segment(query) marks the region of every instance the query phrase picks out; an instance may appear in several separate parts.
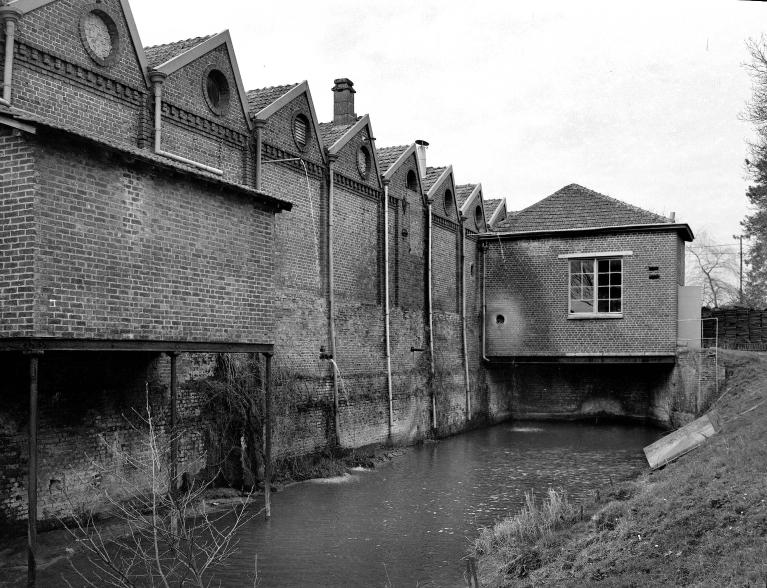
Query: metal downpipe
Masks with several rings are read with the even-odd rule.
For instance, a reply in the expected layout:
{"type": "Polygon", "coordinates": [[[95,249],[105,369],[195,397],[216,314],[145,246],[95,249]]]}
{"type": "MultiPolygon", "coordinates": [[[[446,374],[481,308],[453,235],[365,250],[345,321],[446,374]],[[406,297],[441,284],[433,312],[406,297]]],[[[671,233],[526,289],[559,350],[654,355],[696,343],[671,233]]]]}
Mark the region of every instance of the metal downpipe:
{"type": "Polygon", "coordinates": [[[329,338],[331,361],[333,369],[333,394],[335,443],[340,446],[340,429],[338,383],[338,369],[336,351],[335,312],[334,281],[334,255],[333,251],[334,221],[333,209],[334,205],[334,164],[337,159],[337,155],[328,155],[329,182],[328,205],[328,240],[327,244],[328,250],[327,262],[328,280],[328,304],[329,326],[329,338]]]}
{"type": "Polygon", "coordinates": [[[462,346],[465,389],[465,402],[466,420],[470,421],[471,417],[470,378],[469,371],[467,345],[466,320],[466,280],[465,273],[466,230],[464,226],[465,217],[461,217],[460,222],[459,229],[461,233],[461,245],[460,264],[461,270],[460,275],[461,281],[460,285],[461,291],[461,318],[462,346]]]}
{"type": "Polygon", "coordinates": [[[393,424],[393,403],[392,380],[391,361],[390,338],[390,312],[389,263],[389,180],[384,178],[383,182],[384,192],[383,198],[384,216],[383,214],[384,224],[383,230],[384,238],[384,316],[385,320],[384,324],[385,334],[385,352],[387,367],[387,386],[388,408],[388,438],[391,443],[392,438],[393,424]]]}
{"type": "Polygon", "coordinates": [[[197,162],[190,159],[167,152],[162,149],[162,88],[167,75],[161,71],[152,70],[149,75],[153,87],[153,91],[155,106],[154,129],[154,150],[156,154],[189,166],[195,167],[202,170],[215,175],[223,176],[223,170],[197,162]]]}
{"type": "Polygon", "coordinates": [[[429,350],[429,365],[431,388],[431,397],[432,429],[437,429],[436,402],[436,395],[434,387],[435,383],[434,339],[433,328],[433,213],[432,208],[434,199],[428,198],[427,246],[427,258],[428,262],[427,283],[427,294],[428,302],[427,306],[428,316],[429,350]]]}

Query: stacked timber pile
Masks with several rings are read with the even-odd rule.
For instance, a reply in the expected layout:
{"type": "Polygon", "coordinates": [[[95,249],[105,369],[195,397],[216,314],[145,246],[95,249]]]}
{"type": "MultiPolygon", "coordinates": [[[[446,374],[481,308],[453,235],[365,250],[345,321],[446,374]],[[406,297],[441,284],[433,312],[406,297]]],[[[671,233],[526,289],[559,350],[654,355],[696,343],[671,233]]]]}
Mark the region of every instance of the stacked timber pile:
{"type": "Polygon", "coordinates": [[[725,348],[758,351],[767,351],[767,310],[761,310],[742,308],[716,309],[702,308],[703,334],[704,345],[713,346],[718,339],[718,347],[725,348]]]}

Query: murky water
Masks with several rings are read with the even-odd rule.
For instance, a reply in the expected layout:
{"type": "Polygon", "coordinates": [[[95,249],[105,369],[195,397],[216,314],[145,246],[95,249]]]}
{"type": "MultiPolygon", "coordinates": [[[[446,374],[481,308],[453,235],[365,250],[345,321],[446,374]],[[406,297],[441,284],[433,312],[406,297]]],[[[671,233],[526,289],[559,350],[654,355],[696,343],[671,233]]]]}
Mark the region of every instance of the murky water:
{"type": "MultiPolygon", "coordinates": [[[[647,466],[641,448],[661,436],[658,430],[635,426],[538,423],[516,423],[491,427],[413,449],[373,471],[354,471],[342,478],[296,484],[273,496],[272,519],[267,522],[262,516],[249,522],[240,535],[239,551],[216,576],[216,584],[232,588],[251,585],[257,555],[259,587],[290,586],[382,586],[404,587],[427,586],[465,586],[463,575],[468,548],[478,529],[520,509],[526,490],[541,495],[550,487],[563,488],[577,501],[623,477],[647,466]]],[[[42,585],[61,585],[62,571],[76,587],[83,583],[62,569],[63,563],[41,572],[42,585]]]]}
{"type": "Polygon", "coordinates": [[[274,495],[271,521],[254,520],[242,531],[239,554],[218,576],[224,586],[241,586],[254,570],[254,553],[258,556],[260,586],[465,586],[462,575],[469,541],[479,529],[520,508],[526,491],[544,492],[550,487],[563,487],[577,500],[638,469],[646,466],[641,448],[661,436],[657,430],[627,426],[567,424],[514,423],[474,432],[415,449],[374,471],[356,471],[342,479],[301,484],[274,495]]]}

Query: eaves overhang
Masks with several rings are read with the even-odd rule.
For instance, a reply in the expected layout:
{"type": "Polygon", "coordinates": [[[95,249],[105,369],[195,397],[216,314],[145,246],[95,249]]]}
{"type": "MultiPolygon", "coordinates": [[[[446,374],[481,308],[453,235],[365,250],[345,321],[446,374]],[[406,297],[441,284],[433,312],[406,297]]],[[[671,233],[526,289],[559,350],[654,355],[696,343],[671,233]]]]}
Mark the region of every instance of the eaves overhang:
{"type": "Polygon", "coordinates": [[[9,109],[0,109],[0,124],[13,127],[31,134],[39,135],[47,133],[63,135],[98,147],[105,152],[114,153],[122,157],[125,162],[140,162],[168,171],[173,174],[181,174],[217,187],[222,190],[229,190],[252,198],[268,209],[278,212],[292,210],[293,203],[277,198],[248,186],[225,180],[218,176],[159,156],[150,151],[118,145],[86,135],[74,129],[56,125],[39,116],[14,108],[9,109]],[[20,121],[24,125],[16,124],[11,121],[20,121]]]}
{"type": "Polygon", "coordinates": [[[662,232],[677,231],[684,241],[690,242],[694,240],[694,234],[687,223],[657,223],[655,224],[642,224],[576,228],[510,232],[500,232],[488,233],[480,235],[480,240],[516,240],[552,237],[563,237],[598,234],[638,232],[662,232]]]}

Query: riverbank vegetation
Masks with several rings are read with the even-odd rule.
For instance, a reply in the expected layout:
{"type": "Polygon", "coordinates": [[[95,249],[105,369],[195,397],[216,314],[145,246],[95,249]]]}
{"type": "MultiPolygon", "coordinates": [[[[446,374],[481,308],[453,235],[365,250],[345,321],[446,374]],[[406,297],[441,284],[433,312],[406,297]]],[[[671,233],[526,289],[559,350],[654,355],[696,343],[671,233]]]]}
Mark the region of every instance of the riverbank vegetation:
{"type": "Polygon", "coordinates": [[[716,407],[724,424],[721,432],[696,450],[661,469],[615,485],[609,482],[586,503],[571,506],[561,494],[552,490],[540,504],[530,499],[519,514],[483,531],[472,547],[479,560],[480,582],[485,586],[577,585],[637,586],[660,585],[764,585],[767,580],[767,354],[719,351],[728,374],[726,388],[716,407]]]}

